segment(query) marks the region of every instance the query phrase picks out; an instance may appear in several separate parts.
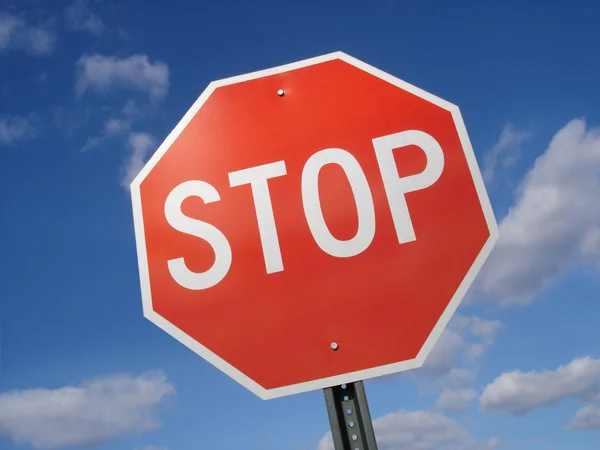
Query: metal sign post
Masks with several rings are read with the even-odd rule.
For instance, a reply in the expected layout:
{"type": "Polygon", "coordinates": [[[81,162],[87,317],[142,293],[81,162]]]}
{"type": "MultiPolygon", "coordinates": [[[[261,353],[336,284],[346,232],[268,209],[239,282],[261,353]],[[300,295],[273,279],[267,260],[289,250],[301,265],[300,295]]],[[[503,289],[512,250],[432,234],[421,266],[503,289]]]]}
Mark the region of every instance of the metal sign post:
{"type": "Polygon", "coordinates": [[[363,382],[354,382],[324,389],[324,393],[331,429],[334,446],[335,450],[377,450],[377,445],[363,382]]]}

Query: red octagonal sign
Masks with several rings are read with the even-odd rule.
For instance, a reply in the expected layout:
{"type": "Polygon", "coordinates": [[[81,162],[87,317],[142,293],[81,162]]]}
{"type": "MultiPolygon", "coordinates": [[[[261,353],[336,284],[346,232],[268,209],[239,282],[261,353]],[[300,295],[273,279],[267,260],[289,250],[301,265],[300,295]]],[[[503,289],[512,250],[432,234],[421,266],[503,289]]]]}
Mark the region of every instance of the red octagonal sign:
{"type": "Polygon", "coordinates": [[[500,235],[463,121],[457,107],[341,52],[211,83],[131,184],[144,316],[263,399],[272,398],[420,367],[451,317],[500,235]]]}

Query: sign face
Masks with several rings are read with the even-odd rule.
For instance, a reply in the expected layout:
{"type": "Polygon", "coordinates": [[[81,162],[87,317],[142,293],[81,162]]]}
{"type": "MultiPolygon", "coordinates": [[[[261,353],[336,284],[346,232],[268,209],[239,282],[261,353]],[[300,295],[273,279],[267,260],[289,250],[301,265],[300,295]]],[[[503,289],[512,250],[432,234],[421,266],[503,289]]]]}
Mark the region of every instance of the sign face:
{"type": "Polygon", "coordinates": [[[451,317],[500,235],[459,108],[341,52],[211,83],[133,181],[131,189],[143,303],[145,317],[262,398],[267,399],[341,384],[420,367],[451,317]]]}

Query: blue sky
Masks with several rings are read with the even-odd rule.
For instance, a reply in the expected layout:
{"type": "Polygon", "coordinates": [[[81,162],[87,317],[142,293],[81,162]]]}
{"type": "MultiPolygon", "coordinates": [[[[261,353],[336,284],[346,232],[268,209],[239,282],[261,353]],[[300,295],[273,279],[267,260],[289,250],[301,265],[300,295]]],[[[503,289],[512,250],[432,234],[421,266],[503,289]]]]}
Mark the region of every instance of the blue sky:
{"type": "Polygon", "coordinates": [[[202,450],[306,450],[331,448],[326,436],[328,423],[321,391],[269,401],[260,400],[143,318],[127,181],[167,135],[210,81],[340,50],[459,105],[484,175],[503,235],[468,298],[421,370],[365,382],[381,449],[596,449],[600,427],[600,332],[598,325],[600,283],[600,103],[597,19],[600,7],[589,1],[402,2],[316,1],[299,2],[75,1],[8,0],[0,5],[0,335],[0,446],[4,448],[65,448],[202,450]]]}

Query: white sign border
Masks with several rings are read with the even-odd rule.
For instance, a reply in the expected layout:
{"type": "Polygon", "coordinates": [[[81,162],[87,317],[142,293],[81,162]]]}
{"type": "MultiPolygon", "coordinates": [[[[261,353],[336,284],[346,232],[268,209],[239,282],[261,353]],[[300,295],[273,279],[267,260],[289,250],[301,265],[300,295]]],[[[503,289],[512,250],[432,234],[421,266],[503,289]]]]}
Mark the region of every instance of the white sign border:
{"type": "Polygon", "coordinates": [[[212,82],[191,107],[149,160],[132,182],[130,186],[141,290],[144,317],[261,398],[266,400],[368,379],[421,367],[459,305],[499,238],[499,230],[480,170],[461,115],[458,107],[448,102],[342,52],[334,52],[329,54],[239,76],[232,77],[212,82]],[[219,87],[277,74],[337,59],[341,60],[451,112],[460,139],[490,233],[491,234],[415,359],[273,389],[266,389],[159,315],[152,309],[152,303],[140,191],[140,186],[143,181],[214,91],[219,87]]]}

